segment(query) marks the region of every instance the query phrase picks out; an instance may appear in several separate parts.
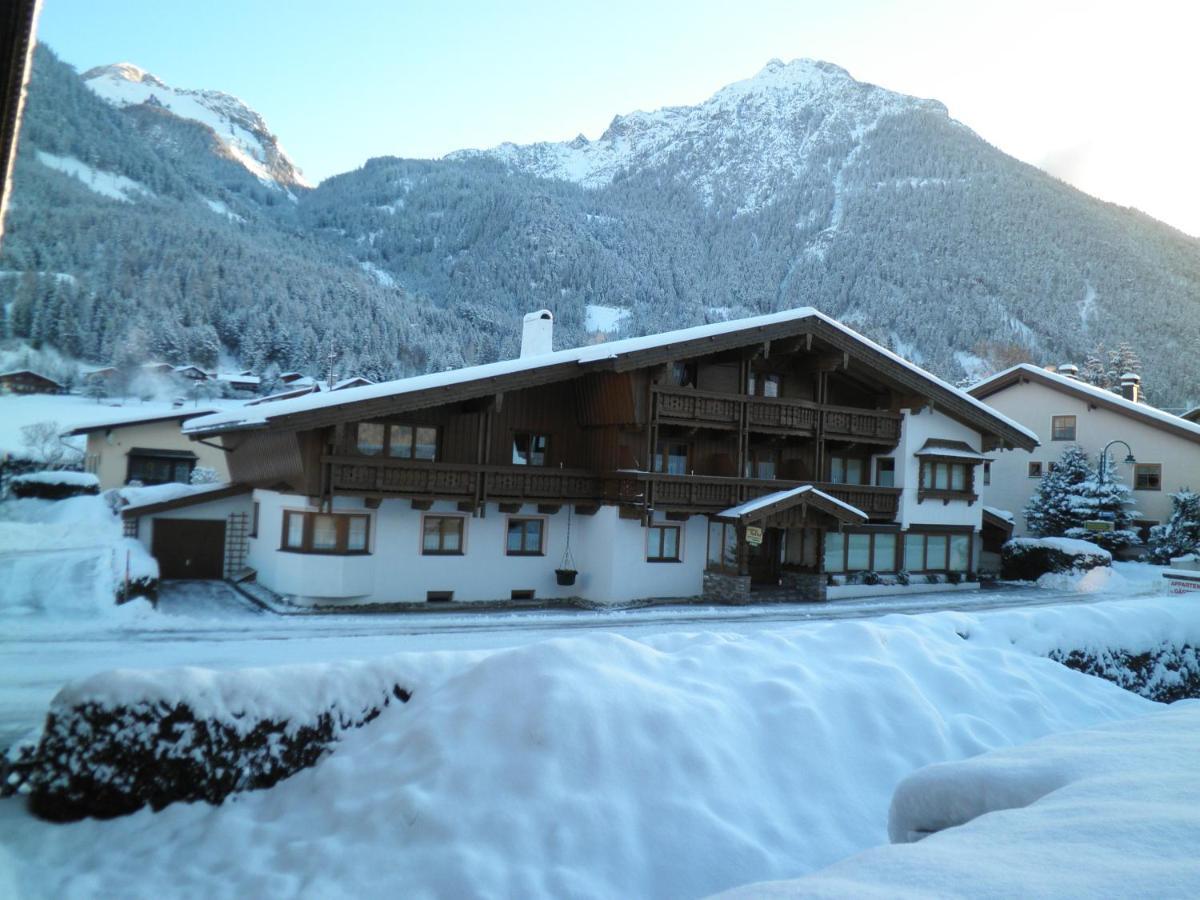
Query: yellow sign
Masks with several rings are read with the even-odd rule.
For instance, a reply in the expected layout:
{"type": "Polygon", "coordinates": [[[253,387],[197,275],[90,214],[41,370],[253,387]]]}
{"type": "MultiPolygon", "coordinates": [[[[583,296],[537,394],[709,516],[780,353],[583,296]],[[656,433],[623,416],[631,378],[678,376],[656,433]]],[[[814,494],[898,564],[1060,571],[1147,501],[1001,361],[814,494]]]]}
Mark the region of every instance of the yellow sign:
{"type": "Polygon", "coordinates": [[[763,528],[754,526],[747,526],[745,534],[747,544],[754,546],[758,546],[762,544],[763,540],[763,528]]]}
{"type": "Polygon", "coordinates": [[[1097,520],[1089,520],[1084,523],[1085,529],[1091,532],[1111,532],[1115,529],[1113,523],[1109,521],[1097,520]]]}

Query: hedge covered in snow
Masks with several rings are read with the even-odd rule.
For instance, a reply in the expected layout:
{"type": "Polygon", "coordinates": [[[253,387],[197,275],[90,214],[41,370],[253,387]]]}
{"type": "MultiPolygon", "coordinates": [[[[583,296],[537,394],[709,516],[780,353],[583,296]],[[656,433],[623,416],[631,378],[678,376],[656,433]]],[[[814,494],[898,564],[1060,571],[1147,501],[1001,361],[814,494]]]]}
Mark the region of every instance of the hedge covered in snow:
{"type": "Polygon", "coordinates": [[[1010,580],[1036,580],[1046,573],[1057,572],[1082,571],[1104,566],[1111,566],[1112,556],[1109,551],[1083,540],[1068,538],[1015,538],[1005,543],[1002,549],[1002,578],[1010,580]]]}
{"type": "Polygon", "coordinates": [[[31,812],[51,821],[71,821],[90,816],[108,818],[131,813],[147,805],[157,811],[173,802],[202,800],[217,805],[234,792],[266,788],[317,762],[347,729],[359,727],[377,717],[393,700],[407,702],[411,694],[377,664],[347,663],[222,672],[187,668],[155,672],[122,670],[101,674],[65,687],[54,700],[36,751],[20,763],[21,790],[28,794],[31,812]]]}
{"type": "Polygon", "coordinates": [[[99,491],[99,479],[95,474],[73,471],[39,471],[13,477],[9,483],[9,491],[14,497],[22,499],[29,498],[35,499],[58,500],[85,495],[97,495],[99,491]]]}
{"type": "Polygon", "coordinates": [[[1157,702],[1169,703],[1188,698],[1200,698],[1200,655],[1196,647],[1186,643],[1181,645],[1166,642],[1146,652],[1134,652],[1118,648],[1079,649],[1068,651],[1055,650],[1050,653],[1050,658],[1072,669],[1111,681],[1125,689],[1157,702]]]}

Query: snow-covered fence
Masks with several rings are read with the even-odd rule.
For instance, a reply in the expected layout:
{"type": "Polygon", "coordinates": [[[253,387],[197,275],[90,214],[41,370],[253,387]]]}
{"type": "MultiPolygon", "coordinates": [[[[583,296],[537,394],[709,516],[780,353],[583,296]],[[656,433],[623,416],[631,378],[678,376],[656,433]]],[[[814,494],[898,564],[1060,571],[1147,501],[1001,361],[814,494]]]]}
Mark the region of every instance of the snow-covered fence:
{"type": "Polygon", "coordinates": [[[6,790],[27,792],[32,813],[52,821],[71,821],[90,816],[105,818],[131,813],[148,804],[156,811],[176,801],[205,801],[219,805],[230,793],[265,788],[317,762],[334,745],[343,731],[369,723],[394,701],[407,702],[410,694],[383,665],[368,663],[345,663],[224,672],[187,668],[154,672],[118,670],[66,686],[53,701],[37,750],[12,769],[6,790]]]}
{"type": "Polygon", "coordinates": [[[1005,543],[1002,549],[1002,578],[1009,580],[1035,580],[1047,573],[1054,572],[1083,571],[1103,566],[1111,566],[1112,557],[1109,551],[1083,540],[1067,538],[1016,538],[1005,543]]]}

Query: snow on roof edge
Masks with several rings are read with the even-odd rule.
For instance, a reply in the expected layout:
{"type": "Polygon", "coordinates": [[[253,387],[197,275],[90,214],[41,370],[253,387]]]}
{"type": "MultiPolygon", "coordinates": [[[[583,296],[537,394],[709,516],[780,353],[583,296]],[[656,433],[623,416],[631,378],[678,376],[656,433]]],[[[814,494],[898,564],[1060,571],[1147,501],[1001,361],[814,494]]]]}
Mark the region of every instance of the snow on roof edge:
{"type": "Polygon", "coordinates": [[[865,512],[817,488],[812,483],[793,488],[778,491],[747,501],[718,513],[719,517],[738,518],[775,503],[810,493],[829,501],[857,515],[865,520],[869,518],[865,512]]]}

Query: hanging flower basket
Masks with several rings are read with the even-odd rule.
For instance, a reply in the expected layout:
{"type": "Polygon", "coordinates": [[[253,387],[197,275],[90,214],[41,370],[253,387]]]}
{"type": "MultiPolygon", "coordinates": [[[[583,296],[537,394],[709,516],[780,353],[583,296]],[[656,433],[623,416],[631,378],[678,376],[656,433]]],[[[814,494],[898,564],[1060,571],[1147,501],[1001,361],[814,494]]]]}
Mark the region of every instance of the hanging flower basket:
{"type": "Polygon", "coordinates": [[[578,572],[574,569],[565,569],[561,568],[555,570],[556,574],[557,584],[561,586],[570,586],[575,584],[578,572]]]}
{"type": "Polygon", "coordinates": [[[555,570],[558,586],[570,586],[575,584],[578,572],[570,549],[571,539],[571,529],[572,509],[568,505],[567,516],[567,528],[565,548],[560,567],[555,570]]]}

